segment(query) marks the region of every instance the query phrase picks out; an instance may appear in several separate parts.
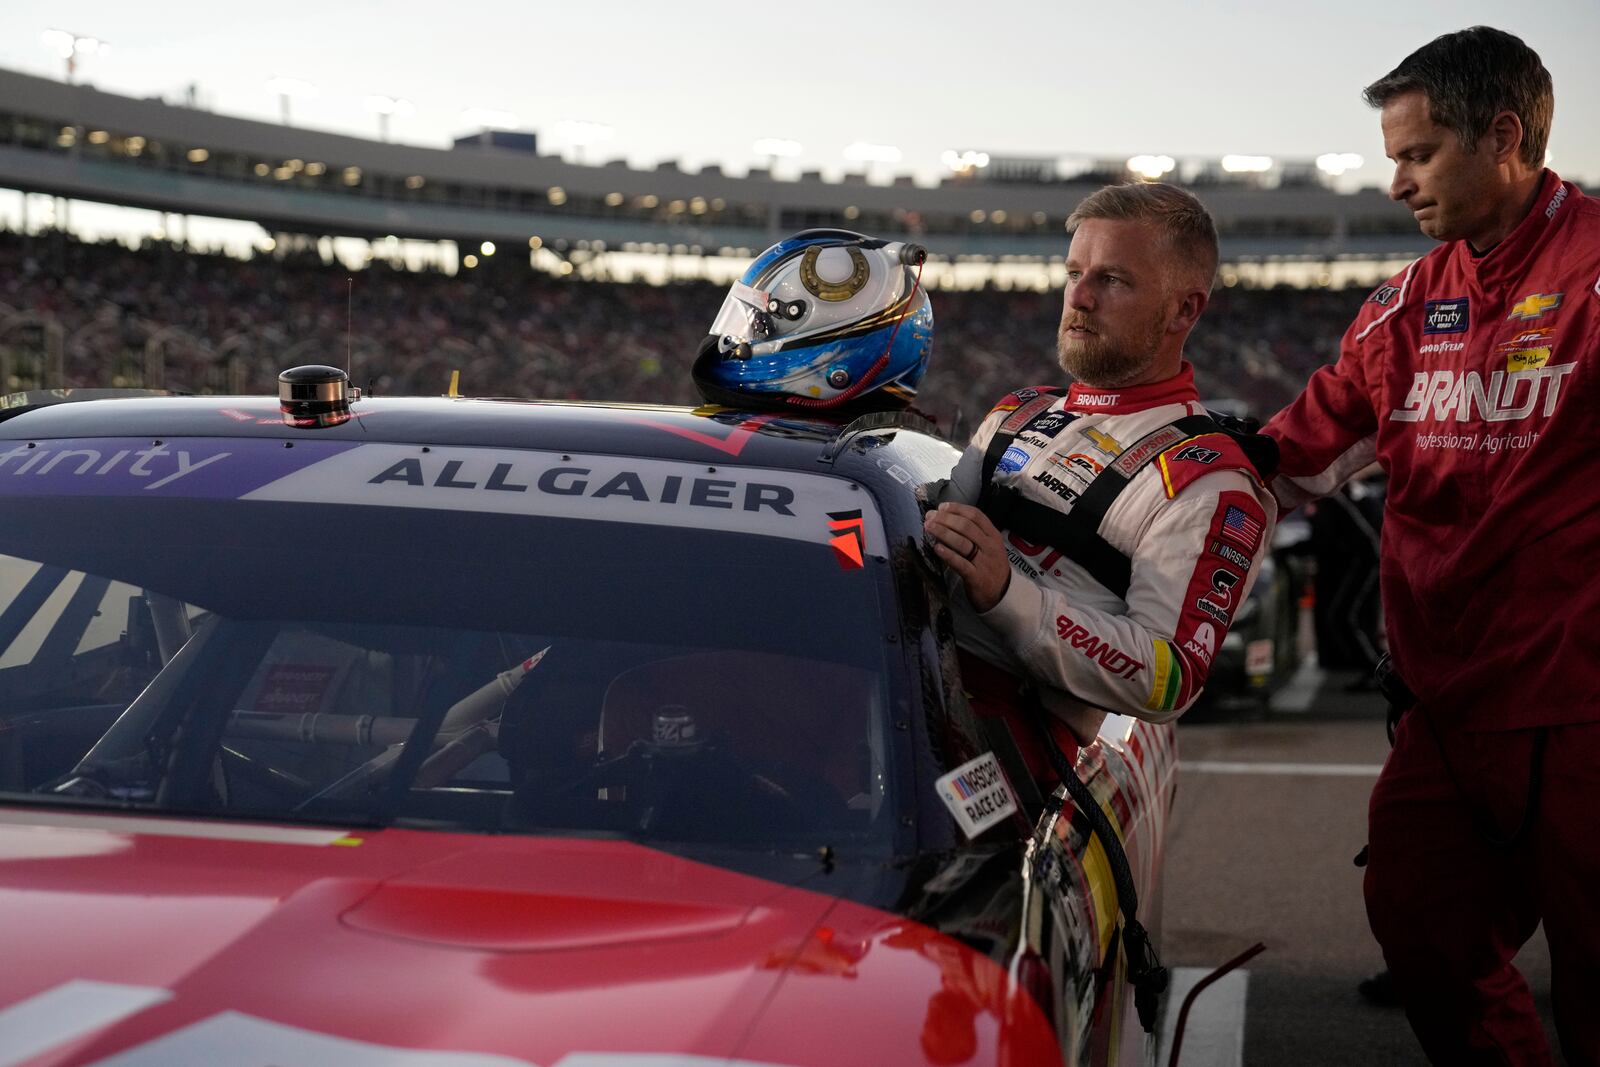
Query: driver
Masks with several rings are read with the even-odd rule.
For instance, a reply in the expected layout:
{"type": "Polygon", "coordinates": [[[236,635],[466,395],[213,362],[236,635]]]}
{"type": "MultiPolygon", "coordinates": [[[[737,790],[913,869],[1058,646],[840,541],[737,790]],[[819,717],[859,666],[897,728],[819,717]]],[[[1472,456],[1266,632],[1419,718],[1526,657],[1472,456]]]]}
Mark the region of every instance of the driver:
{"type": "Polygon", "coordinates": [[[1226,432],[1202,408],[1182,346],[1206,305],[1219,256],[1214,223],[1196,197],[1168,184],[1135,184],[1105,187],[1084,200],[1067,221],[1071,236],[1058,344],[1060,366],[1075,379],[1069,391],[1045,386],[1020,389],[1001,400],[981,423],[948,481],[931,485],[924,531],[955,586],[954,609],[964,682],[978,714],[1007,718],[1029,767],[1042,782],[1055,779],[1033,726],[1017,720],[1023,710],[1042,705],[1056,742],[1070,758],[1094,737],[1108,711],[1159,722],[1175,718],[1193,703],[1268,550],[1277,508],[1246,452],[1261,440],[1226,432]]]}

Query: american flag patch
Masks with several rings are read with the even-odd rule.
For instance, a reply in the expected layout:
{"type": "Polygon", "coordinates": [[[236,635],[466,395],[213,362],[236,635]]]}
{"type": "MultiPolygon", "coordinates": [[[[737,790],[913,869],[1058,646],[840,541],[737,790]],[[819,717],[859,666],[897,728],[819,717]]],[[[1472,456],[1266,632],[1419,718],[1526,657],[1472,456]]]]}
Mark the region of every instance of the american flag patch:
{"type": "Polygon", "coordinates": [[[1228,505],[1223,520],[1222,536],[1243,545],[1253,554],[1259,544],[1262,533],[1262,524],[1237,506],[1228,505]]]}

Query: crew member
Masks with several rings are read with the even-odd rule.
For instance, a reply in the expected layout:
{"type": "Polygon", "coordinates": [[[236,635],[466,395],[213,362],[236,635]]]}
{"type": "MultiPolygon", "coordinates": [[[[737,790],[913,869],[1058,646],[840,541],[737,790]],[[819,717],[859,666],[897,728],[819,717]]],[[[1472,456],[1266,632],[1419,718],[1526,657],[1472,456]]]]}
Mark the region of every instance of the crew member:
{"type": "Polygon", "coordinates": [[[1273,485],[1284,507],[1333,490],[1375,458],[1389,475],[1380,582],[1396,677],[1387,690],[1404,715],[1371,800],[1365,892],[1369,917],[1412,1025],[1431,1061],[1442,1064],[1546,1064],[1552,1057],[1526,983],[1511,961],[1542,919],[1549,940],[1556,1028],[1568,1063],[1600,1065],[1600,841],[1590,814],[1600,791],[1600,585],[1584,576],[1600,550],[1600,482],[1590,472],[1600,382],[1600,205],[1543,166],[1554,103],[1551,79],[1537,55],[1514,35],[1476,26],[1429,42],[1365,90],[1395,169],[1390,193],[1440,245],[1374,291],[1345,335],[1341,353],[1267,429],[1282,445],[1281,477],[1273,485]]]}

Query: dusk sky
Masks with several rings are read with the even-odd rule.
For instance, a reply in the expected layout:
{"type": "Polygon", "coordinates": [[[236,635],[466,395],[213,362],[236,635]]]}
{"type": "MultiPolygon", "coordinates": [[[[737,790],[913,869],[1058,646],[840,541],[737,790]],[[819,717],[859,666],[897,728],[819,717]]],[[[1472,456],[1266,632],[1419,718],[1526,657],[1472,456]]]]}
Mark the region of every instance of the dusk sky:
{"type": "Polygon", "coordinates": [[[1233,1],[1088,4],[1076,0],[766,5],[707,0],[669,5],[609,0],[556,4],[491,0],[462,4],[330,0],[244,5],[165,0],[144,4],[58,0],[14,0],[0,9],[0,67],[60,78],[65,66],[39,38],[50,27],[105,39],[113,50],[81,60],[78,78],[108,91],[180,101],[192,82],[203,105],[222,113],[279,121],[281,100],[266,85],[274,75],[303,79],[318,92],[291,102],[296,125],[374,137],[379,121],[363,101],[373,93],[408,99],[416,113],[390,119],[391,139],[440,148],[477,124],[462,112],[475,107],[511,112],[551,153],[565,148],[562,123],[576,120],[610,127],[609,137],[582,150],[589,163],[621,157],[643,167],[674,158],[690,169],[715,161],[734,173],[761,162],[751,146],[758,138],[784,138],[803,146],[786,167],[844,171],[846,146],[858,142],[898,147],[902,162],[874,168],[936,180],[945,149],[978,149],[1008,155],[1112,160],[1149,152],[1185,158],[1244,153],[1305,160],[1330,151],[1365,156],[1361,185],[1387,181],[1377,118],[1360,100],[1359,90],[1433,35],[1484,22],[1519,34],[1541,53],[1558,90],[1551,163],[1568,177],[1600,183],[1600,62],[1600,5],[1591,0],[1507,3],[1349,0],[1332,6],[1233,1]],[[829,10],[848,12],[848,22],[822,16],[829,10]]]}

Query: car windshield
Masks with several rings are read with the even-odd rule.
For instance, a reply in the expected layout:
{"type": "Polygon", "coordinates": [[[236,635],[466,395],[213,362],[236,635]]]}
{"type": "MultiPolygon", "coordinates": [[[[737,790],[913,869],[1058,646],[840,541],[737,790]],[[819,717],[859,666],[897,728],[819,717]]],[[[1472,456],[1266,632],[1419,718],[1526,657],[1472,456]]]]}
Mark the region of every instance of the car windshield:
{"type": "MultiPolygon", "coordinates": [[[[884,535],[868,496],[843,480],[807,474],[475,449],[424,449],[369,445],[305,458],[305,468],[251,482],[194,479],[149,490],[159,467],[142,483],[88,482],[113,446],[54,446],[68,457],[50,470],[0,474],[0,796],[9,802],[89,805],[215,816],[504,832],[577,832],[769,848],[792,839],[889,832],[884,535]]],[[[267,441],[194,448],[187,469],[198,470],[205,453],[235,459],[267,441]]]]}

